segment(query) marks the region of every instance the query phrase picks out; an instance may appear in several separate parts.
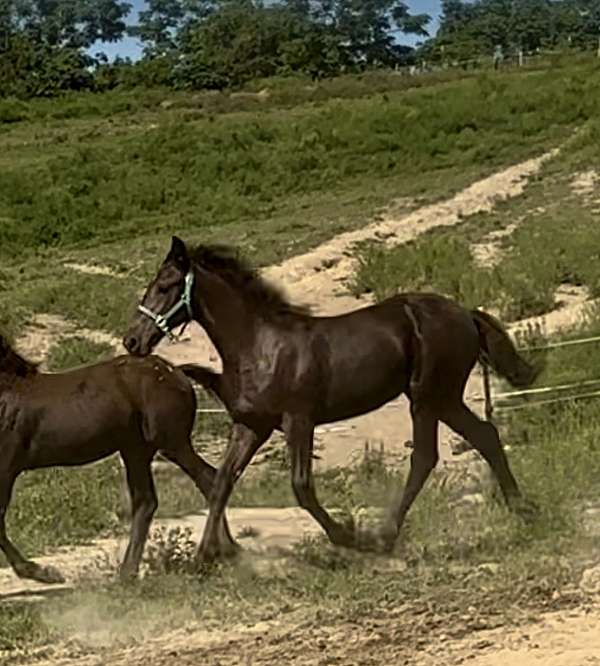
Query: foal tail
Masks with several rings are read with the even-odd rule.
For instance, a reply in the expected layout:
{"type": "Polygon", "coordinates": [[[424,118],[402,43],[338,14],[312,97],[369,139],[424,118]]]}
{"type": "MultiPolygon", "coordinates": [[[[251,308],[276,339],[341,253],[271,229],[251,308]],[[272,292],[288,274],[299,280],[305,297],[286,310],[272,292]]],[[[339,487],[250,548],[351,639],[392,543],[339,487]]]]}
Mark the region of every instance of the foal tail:
{"type": "Polygon", "coordinates": [[[217,401],[221,402],[220,387],[221,374],[214,371],[207,367],[194,364],[184,364],[176,367],[181,371],[189,378],[201,386],[217,401]]]}
{"type": "Polygon", "coordinates": [[[471,314],[479,332],[480,344],[480,360],[488,363],[493,370],[508,381],[514,388],[526,388],[533,383],[543,368],[542,364],[533,365],[521,356],[500,322],[493,316],[483,311],[473,310],[471,314]]]}

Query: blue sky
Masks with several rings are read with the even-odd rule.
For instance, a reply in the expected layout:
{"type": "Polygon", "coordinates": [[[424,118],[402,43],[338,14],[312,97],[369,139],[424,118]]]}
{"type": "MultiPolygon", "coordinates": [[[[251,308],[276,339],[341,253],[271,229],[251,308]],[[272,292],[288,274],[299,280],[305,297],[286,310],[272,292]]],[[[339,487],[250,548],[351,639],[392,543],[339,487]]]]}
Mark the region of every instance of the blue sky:
{"type": "MultiPolygon", "coordinates": [[[[141,46],[136,39],[126,38],[120,42],[113,44],[101,44],[90,49],[94,53],[100,50],[106,53],[111,61],[117,56],[128,57],[135,59],[141,55],[141,46]]],[[[405,0],[413,13],[426,13],[432,16],[433,20],[429,27],[430,33],[436,32],[437,24],[437,19],[440,9],[440,0],[405,0]]],[[[145,0],[129,0],[133,3],[133,8],[129,21],[135,23],[139,10],[144,8],[145,0]]],[[[409,36],[403,36],[402,42],[413,45],[417,41],[416,38],[409,36]]]]}

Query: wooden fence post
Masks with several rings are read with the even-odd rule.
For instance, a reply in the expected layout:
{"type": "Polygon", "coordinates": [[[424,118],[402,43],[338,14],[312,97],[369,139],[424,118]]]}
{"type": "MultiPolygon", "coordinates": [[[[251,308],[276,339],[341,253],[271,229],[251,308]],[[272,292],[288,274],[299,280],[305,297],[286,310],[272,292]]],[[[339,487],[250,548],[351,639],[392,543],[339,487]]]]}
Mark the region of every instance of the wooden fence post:
{"type": "Polygon", "coordinates": [[[493,413],[493,405],[491,393],[489,368],[488,364],[484,362],[482,365],[483,367],[483,381],[484,389],[485,411],[485,417],[487,421],[492,421],[493,413]]]}

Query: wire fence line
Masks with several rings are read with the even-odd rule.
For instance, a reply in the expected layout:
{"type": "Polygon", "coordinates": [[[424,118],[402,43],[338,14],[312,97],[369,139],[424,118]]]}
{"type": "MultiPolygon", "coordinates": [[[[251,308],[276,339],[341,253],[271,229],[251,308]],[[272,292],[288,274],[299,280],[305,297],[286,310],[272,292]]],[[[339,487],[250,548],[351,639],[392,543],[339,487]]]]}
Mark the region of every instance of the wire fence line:
{"type": "Polygon", "coordinates": [[[581,388],[587,386],[600,385],[600,379],[594,379],[590,380],[585,380],[568,384],[556,385],[535,388],[501,393],[496,394],[495,398],[500,400],[513,397],[541,394],[557,391],[558,392],[568,390],[575,388],[581,388]]]}
{"type": "Polygon", "coordinates": [[[531,402],[527,402],[520,404],[503,406],[499,407],[499,411],[505,412],[508,411],[515,411],[563,402],[584,399],[588,399],[596,397],[600,397],[600,391],[578,394],[571,396],[566,396],[545,400],[539,400],[531,402]]]}
{"type": "MultiPolygon", "coordinates": [[[[486,402],[486,416],[490,418],[494,411],[504,412],[515,411],[570,401],[600,397],[600,390],[594,390],[565,396],[563,395],[547,399],[527,401],[515,404],[502,404],[494,406],[491,394],[486,402]]],[[[513,398],[559,393],[576,389],[582,389],[586,387],[600,386],[600,378],[564,384],[546,386],[529,389],[498,393],[493,397],[497,400],[506,402],[513,398]]],[[[519,351],[541,351],[600,343],[600,336],[591,336],[593,337],[582,338],[538,345],[519,347],[519,351]]],[[[486,381],[486,376],[484,372],[484,388],[486,381]]]]}
{"type": "Polygon", "coordinates": [[[558,348],[588,344],[600,342],[600,336],[595,336],[593,337],[561,341],[544,345],[519,347],[519,351],[541,351],[558,348]]]}

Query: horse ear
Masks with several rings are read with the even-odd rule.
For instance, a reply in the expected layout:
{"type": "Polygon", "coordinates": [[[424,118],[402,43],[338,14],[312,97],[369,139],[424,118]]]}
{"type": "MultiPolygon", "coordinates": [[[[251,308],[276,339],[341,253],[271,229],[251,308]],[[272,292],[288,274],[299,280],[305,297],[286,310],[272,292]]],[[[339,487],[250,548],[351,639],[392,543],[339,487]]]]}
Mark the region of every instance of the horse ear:
{"type": "Polygon", "coordinates": [[[190,262],[187,247],[183,241],[176,236],[172,236],[172,244],[167,259],[176,263],[185,271],[189,270],[190,262]]]}

